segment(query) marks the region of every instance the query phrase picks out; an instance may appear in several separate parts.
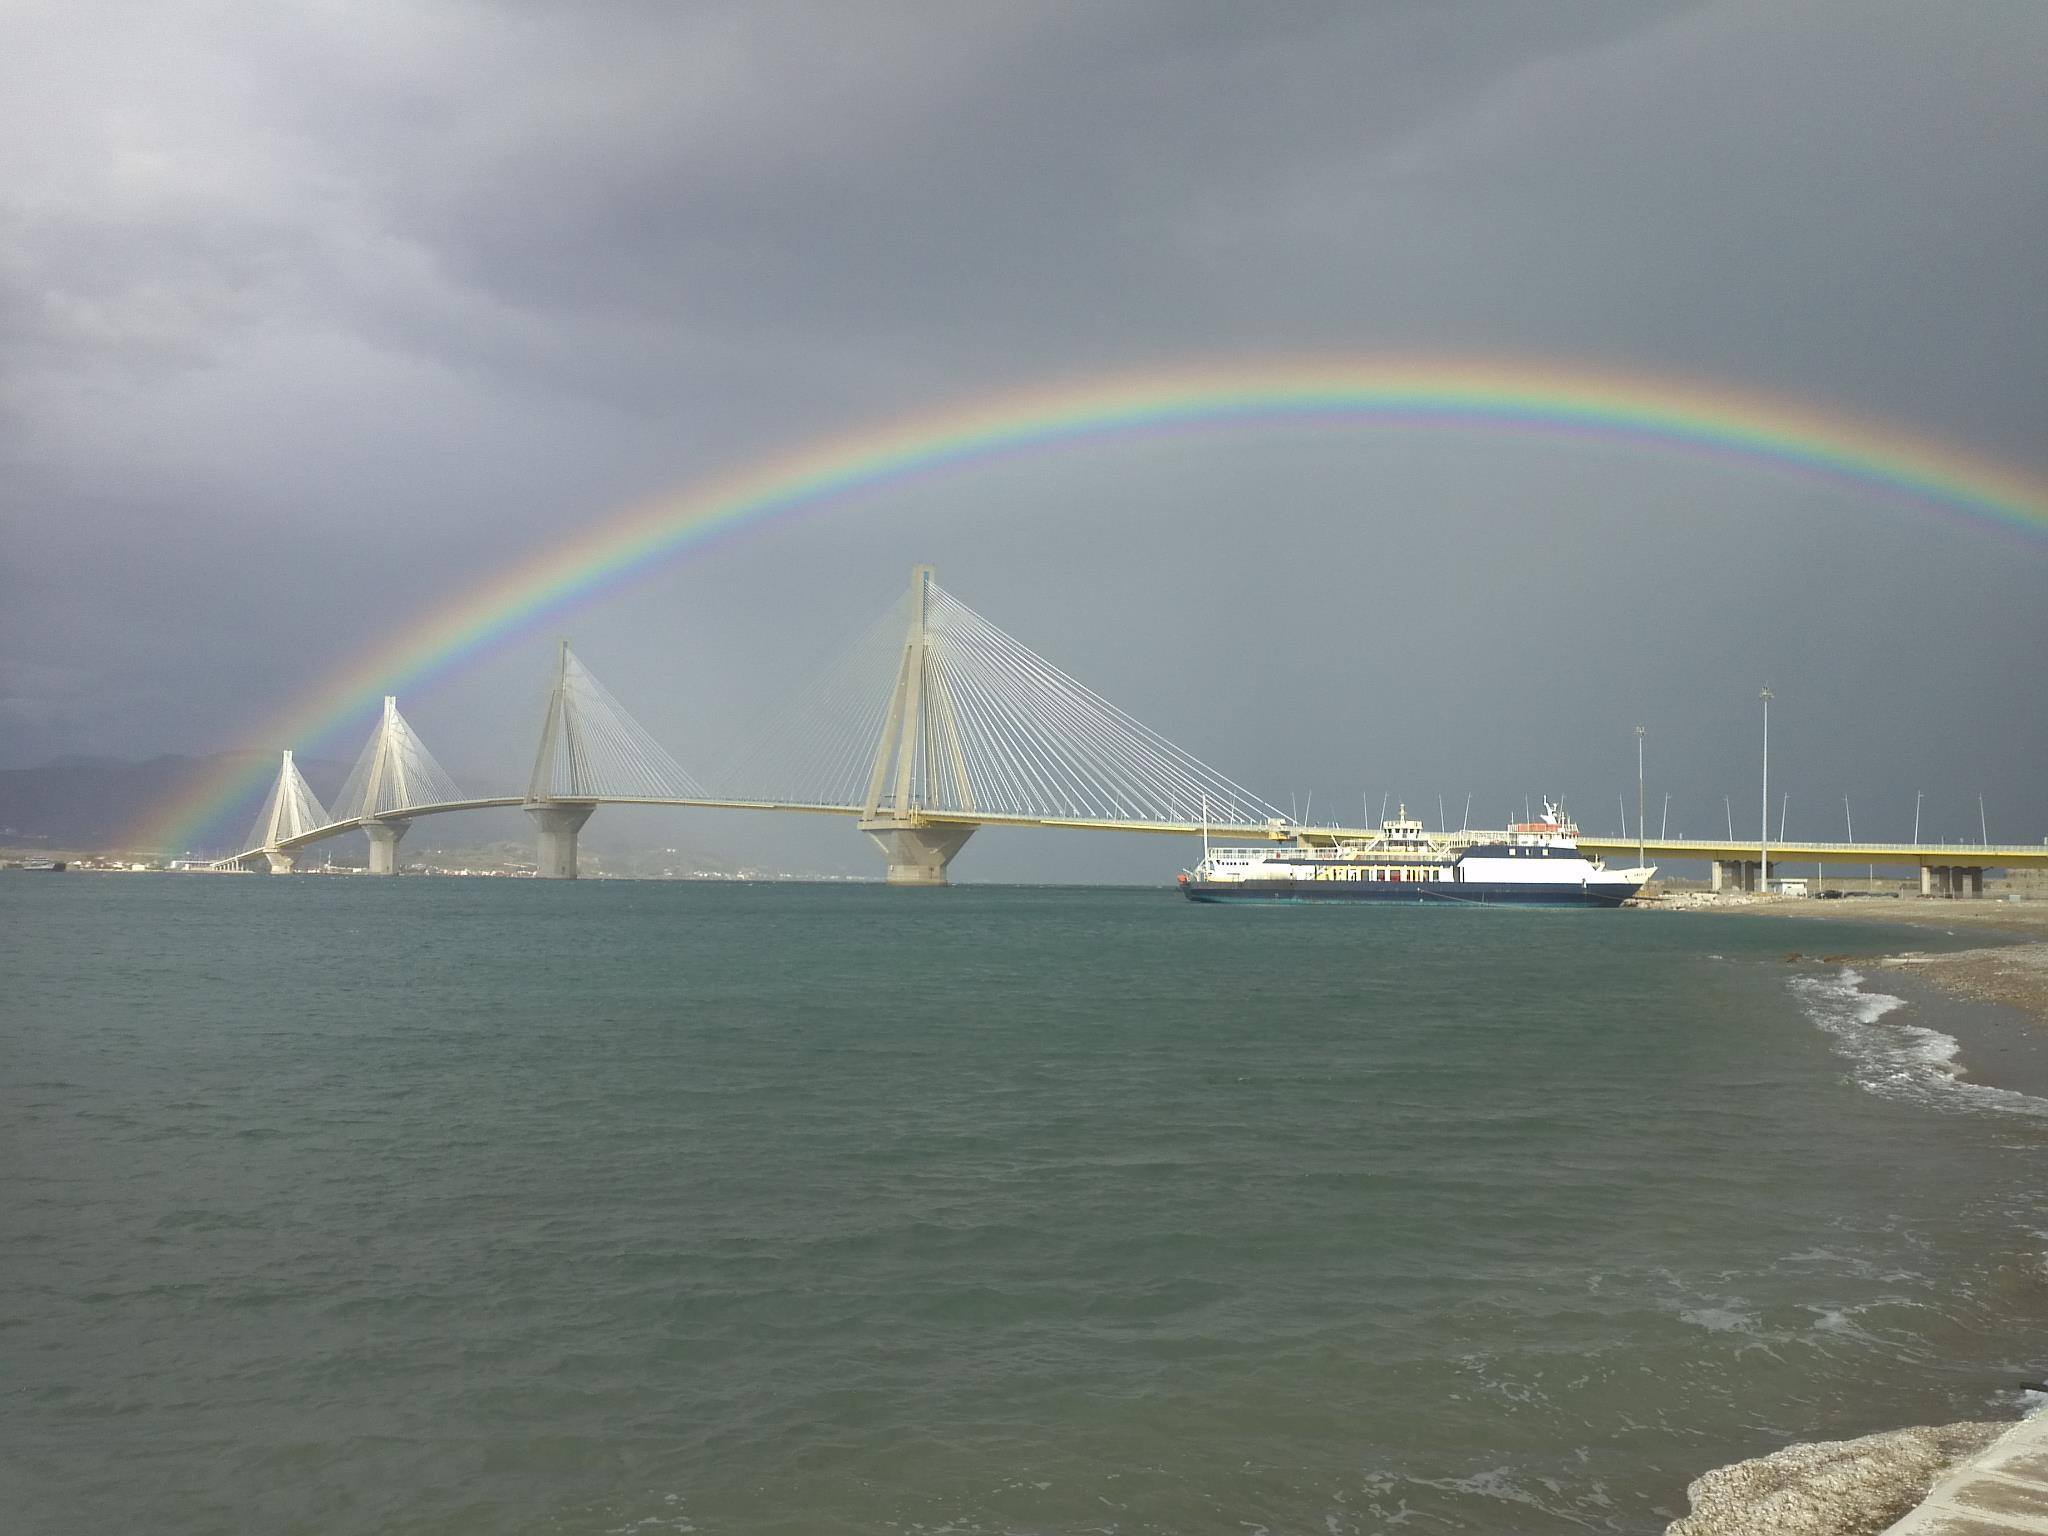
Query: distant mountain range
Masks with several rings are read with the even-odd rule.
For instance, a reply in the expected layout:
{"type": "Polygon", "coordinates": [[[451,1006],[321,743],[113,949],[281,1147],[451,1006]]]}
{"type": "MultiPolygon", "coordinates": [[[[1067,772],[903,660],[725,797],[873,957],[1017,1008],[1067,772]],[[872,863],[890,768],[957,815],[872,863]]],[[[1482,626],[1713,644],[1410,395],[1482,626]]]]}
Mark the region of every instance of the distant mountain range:
{"type": "MultiPolygon", "coordinates": [[[[115,851],[140,821],[181,793],[236,763],[251,767],[268,753],[238,752],[207,758],[167,755],[141,761],[78,755],[62,756],[36,767],[0,770],[0,843],[90,851],[115,851]]],[[[301,766],[318,794],[330,794],[339,788],[350,767],[345,763],[302,761],[301,766]]],[[[267,785],[223,823],[238,830],[254,818],[267,785]]]]}

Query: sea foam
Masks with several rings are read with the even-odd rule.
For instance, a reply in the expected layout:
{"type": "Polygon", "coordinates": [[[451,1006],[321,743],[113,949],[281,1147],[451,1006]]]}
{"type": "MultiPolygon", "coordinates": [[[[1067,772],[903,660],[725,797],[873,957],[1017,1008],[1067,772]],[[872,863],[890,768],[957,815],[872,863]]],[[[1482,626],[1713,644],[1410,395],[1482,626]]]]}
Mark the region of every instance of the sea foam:
{"type": "Polygon", "coordinates": [[[1953,1036],[1927,1026],[1890,1018],[1908,1005],[1902,997],[1864,989],[1865,975],[1849,966],[1832,976],[1797,976],[1788,983],[1808,1017],[1833,1039],[1837,1050],[1852,1063],[1852,1077],[1865,1089],[1882,1097],[1917,1101],[1940,1107],[1983,1109],[2048,1118],[2048,1101],[2016,1091],[1969,1081],[1958,1058],[1959,1043],[1953,1036]]]}

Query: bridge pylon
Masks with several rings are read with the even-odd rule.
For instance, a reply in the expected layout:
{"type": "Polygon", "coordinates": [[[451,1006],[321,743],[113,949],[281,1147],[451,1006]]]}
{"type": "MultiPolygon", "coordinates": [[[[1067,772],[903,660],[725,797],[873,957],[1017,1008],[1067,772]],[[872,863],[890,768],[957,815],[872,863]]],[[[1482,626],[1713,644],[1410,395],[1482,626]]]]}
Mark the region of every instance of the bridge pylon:
{"type": "Polygon", "coordinates": [[[590,774],[583,722],[571,681],[573,661],[567,638],[558,641],[556,670],[523,808],[536,823],[537,841],[536,875],[543,879],[576,879],[578,833],[595,809],[594,803],[565,802],[561,792],[585,788],[590,774]]]}
{"type": "Polygon", "coordinates": [[[858,824],[885,854],[888,884],[910,886],[948,885],[947,868],[974,830],[971,825],[933,824],[924,817],[929,782],[934,775],[946,775],[969,811],[973,803],[957,717],[943,676],[934,674],[931,639],[931,602],[934,568],[923,564],[913,569],[908,603],[909,620],[858,824]]]}
{"type": "Polygon", "coordinates": [[[283,749],[279,775],[256,818],[249,837],[249,845],[262,853],[271,874],[289,874],[294,869],[294,855],[279,845],[329,823],[330,819],[294,761],[293,750],[283,749]]]}
{"type": "Polygon", "coordinates": [[[450,803],[464,798],[461,791],[398,711],[396,696],[385,696],[380,718],[336,800],[332,815],[335,821],[361,821],[369,840],[369,873],[388,877],[398,873],[397,849],[411,822],[402,812],[418,806],[450,803]]]}
{"type": "Polygon", "coordinates": [[[597,680],[562,640],[558,644],[556,669],[538,749],[523,803],[538,828],[538,874],[544,878],[577,878],[577,834],[600,801],[672,803],[707,799],[703,785],[656,741],[597,680]]]}

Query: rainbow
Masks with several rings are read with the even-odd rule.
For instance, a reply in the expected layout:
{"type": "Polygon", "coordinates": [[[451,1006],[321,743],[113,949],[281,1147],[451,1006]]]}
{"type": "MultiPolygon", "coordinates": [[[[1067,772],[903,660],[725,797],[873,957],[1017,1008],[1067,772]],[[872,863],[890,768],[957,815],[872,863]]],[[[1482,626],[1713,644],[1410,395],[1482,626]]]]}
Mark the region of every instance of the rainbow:
{"type": "MultiPolygon", "coordinates": [[[[392,633],[369,652],[261,722],[252,739],[305,746],[390,693],[444,673],[579,603],[728,535],[786,518],[821,514],[895,487],[1024,455],[1165,435],[1322,429],[1447,430],[1593,442],[1741,464],[1829,481],[1879,498],[2033,532],[2048,531],[2048,481],[1964,448],[1808,404],[1684,380],[1493,358],[1379,357],[1228,363],[1087,380],[994,396],[822,441],[618,514],[546,546],[392,633]]],[[[183,849],[268,776],[269,764],[214,766],[148,815],[127,840],[135,848],[183,849]]]]}

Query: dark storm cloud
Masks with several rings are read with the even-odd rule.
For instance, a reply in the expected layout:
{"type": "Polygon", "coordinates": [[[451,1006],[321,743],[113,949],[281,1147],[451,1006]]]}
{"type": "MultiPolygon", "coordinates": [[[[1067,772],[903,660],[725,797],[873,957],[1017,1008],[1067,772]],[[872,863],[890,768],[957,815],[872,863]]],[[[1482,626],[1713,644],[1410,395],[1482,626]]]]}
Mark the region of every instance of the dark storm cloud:
{"type": "MultiPolygon", "coordinates": [[[[1925,425],[2036,463],[2048,386],[2043,260],[2048,123],[2035,104],[2047,25],[2033,9],[1761,5],[501,5],[265,6],[192,4],[20,8],[0,73],[12,133],[0,141],[0,446],[10,557],[0,569],[4,756],[202,748],[238,732],[379,631],[627,499],[824,431],[1036,379],[1212,353],[1403,348],[1550,354],[1719,377],[1925,425]]],[[[1044,470],[1027,488],[968,487],[985,516],[969,537],[942,496],[875,509],[845,548],[829,528],[777,537],[771,576],[794,618],[760,635],[733,579],[592,613],[650,656],[798,654],[824,644],[912,558],[941,548],[984,584],[967,595],[1026,630],[1089,585],[1057,538],[1175,548],[1158,591],[1118,594],[1129,633],[1161,635],[1214,552],[1264,549],[1244,510],[1279,519],[1287,548],[1351,553],[1357,506],[1376,509],[1375,549],[1431,545],[1430,508],[1506,544],[1530,525],[1603,583],[1668,569],[1675,546],[1613,519],[1613,497],[1652,505],[1681,482],[1622,474],[1583,483],[1521,458],[1302,449],[1292,466],[1259,461],[1266,492],[1207,462],[1185,483],[1155,464],[1044,470]],[[854,570],[880,589],[837,607],[854,570]]],[[[1731,563],[1727,592],[1669,594],[1633,689],[1765,667],[1813,638],[1781,612],[1782,583],[1744,587],[1731,563]],[[1772,640],[1750,652],[1691,627],[1715,611],[1772,640]]],[[[1934,604],[1987,604],[2007,664],[2039,659],[2048,637],[2026,606],[2038,545],[1986,573],[1971,544],[1934,575],[1934,604]]],[[[1777,517],[1782,488],[1692,478],[1693,511],[1781,563],[1814,561],[1845,524],[1777,517]]],[[[1490,572],[1466,595],[1477,656],[1512,652],[1513,575],[1490,572]]],[[[1937,679],[1971,664],[1978,629],[1924,635],[1884,665],[1937,679]]],[[[1877,660],[1824,646],[1815,686],[1865,700],[1883,690],[1877,660]]],[[[1138,712],[1201,723],[1214,700],[1139,672],[1138,712]]],[[[1314,666],[1261,673],[1262,697],[1308,707],[1314,666]]],[[[479,705],[442,756],[476,762],[495,753],[479,705]]],[[[1986,720],[2019,755],[2043,747],[2039,721],[1986,720]]],[[[1289,643],[1337,655],[1359,637],[1334,621],[1289,643]]],[[[770,580],[768,554],[739,551],[730,574],[770,580]]],[[[1242,578],[1282,602],[1280,579],[1254,562],[1242,578]]],[[[1883,543],[1856,552],[1866,582],[1886,570],[1883,543]]],[[[1351,741],[1304,774],[1350,772],[1351,741]]],[[[1462,686],[1419,658],[1419,689],[1462,686]]],[[[1563,772],[1582,766],[1561,741],[1541,747],[1563,772]]]]}

